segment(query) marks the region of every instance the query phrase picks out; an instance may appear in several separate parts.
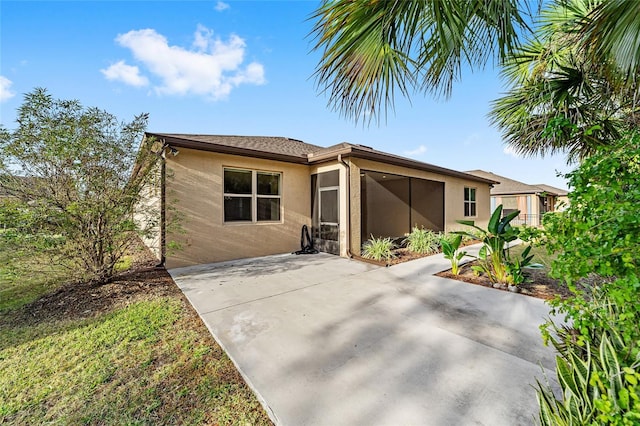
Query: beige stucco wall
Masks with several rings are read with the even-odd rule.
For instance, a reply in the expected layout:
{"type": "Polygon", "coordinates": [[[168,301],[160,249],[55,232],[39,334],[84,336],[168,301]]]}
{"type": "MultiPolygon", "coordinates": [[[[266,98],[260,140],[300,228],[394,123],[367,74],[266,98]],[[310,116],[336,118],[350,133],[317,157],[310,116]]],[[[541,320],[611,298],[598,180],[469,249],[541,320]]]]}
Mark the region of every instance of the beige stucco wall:
{"type": "Polygon", "coordinates": [[[463,225],[458,224],[456,220],[474,220],[476,224],[482,227],[486,226],[490,217],[490,186],[481,182],[393,165],[362,159],[354,158],[350,160],[351,166],[351,191],[350,195],[351,209],[351,223],[352,235],[350,247],[353,254],[360,254],[360,247],[363,239],[360,234],[361,224],[360,169],[432,180],[444,183],[444,219],[445,233],[459,229],[464,229],[463,225]],[[464,217],[464,187],[476,188],[477,216],[473,217],[464,217]]]}
{"type": "Polygon", "coordinates": [[[167,243],[176,242],[182,247],[177,250],[168,250],[166,263],[168,268],[290,252],[299,249],[301,228],[303,224],[310,226],[310,175],[308,166],[282,162],[206,152],[182,148],[177,156],[167,156],[166,196],[170,217],[172,208],[180,214],[179,222],[183,232],[167,231],[167,243]],[[223,223],[223,171],[224,167],[241,168],[282,173],[281,223],[223,223]]]}

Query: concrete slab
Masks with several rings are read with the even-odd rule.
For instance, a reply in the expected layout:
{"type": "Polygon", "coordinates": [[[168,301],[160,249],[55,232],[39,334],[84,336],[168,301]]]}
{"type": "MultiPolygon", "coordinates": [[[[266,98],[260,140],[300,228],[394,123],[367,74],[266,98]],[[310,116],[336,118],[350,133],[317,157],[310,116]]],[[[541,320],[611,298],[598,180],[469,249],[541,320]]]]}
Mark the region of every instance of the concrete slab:
{"type": "Polygon", "coordinates": [[[537,328],[548,314],[548,308],[541,300],[436,277],[432,273],[448,268],[448,263],[441,257],[435,256],[385,268],[324,254],[306,256],[287,255],[170,270],[171,274],[262,401],[278,425],[521,425],[534,424],[537,407],[533,385],[543,372],[553,378],[553,351],[543,346],[537,328]]]}

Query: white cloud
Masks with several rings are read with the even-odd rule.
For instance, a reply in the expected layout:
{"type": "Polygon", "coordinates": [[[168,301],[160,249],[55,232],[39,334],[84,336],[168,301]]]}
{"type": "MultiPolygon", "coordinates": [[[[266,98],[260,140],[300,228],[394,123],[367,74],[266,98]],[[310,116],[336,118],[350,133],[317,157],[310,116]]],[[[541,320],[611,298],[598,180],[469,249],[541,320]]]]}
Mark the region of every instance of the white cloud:
{"type": "Polygon", "coordinates": [[[413,156],[420,156],[427,152],[427,147],[424,145],[420,145],[415,149],[407,151],[404,151],[405,156],[406,155],[413,156]]]}
{"type": "Polygon", "coordinates": [[[222,1],[217,1],[216,6],[213,8],[217,11],[223,11],[230,8],[230,5],[222,1]]]}
{"type": "Polygon", "coordinates": [[[122,46],[130,49],[135,59],[145,67],[149,73],[160,79],[161,83],[154,87],[157,94],[174,95],[183,95],[192,94],[204,96],[214,100],[222,99],[228,96],[232,89],[242,84],[254,84],[259,85],[265,83],[263,65],[253,62],[242,68],[246,44],[243,39],[232,34],[226,42],[213,37],[213,31],[198,24],[191,49],[170,45],[165,37],[152,29],[134,30],[117,36],[116,41],[122,46]]]}
{"type": "Polygon", "coordinates": [[[193,45],[196,50],[202,52],[206,51],[208,47],[213,35],[213,31],[198,23],[197,29],[194,35],[194,40],[193,45]]]}
{"type": "Polygon", "coordinates": [[[126,84],[137,87],[147,86],[149,83],[148,79],[140,74],[140,71],[138,67],[125,64],[122,60],[105,69],[100,70],[107,79],[113,81],[121,81],[126,84]]]}
{"type": "Polygon", "coordinates": [[[503,149],[503,153],[512,156],[516,158],[521,158],[521,157],[512,146],[508,145],[506,145],[503,149]]]}
{"type": "Polygon", "coordinates": [[[15,96],[15,92],[11,91],[10,88],[12,86],[13,82],[5,77],[4,76],[0,76],[0,102],[3,102],[15,96]]]}

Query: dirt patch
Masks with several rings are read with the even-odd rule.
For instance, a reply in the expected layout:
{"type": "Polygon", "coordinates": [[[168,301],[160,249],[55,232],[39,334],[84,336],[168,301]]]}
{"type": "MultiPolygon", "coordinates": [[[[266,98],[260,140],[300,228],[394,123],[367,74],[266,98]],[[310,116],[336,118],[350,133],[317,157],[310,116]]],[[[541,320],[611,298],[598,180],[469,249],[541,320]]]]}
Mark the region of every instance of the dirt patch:
{"type": "MultiPolygon", "coordinates": [[[[524,272],[526,278],[524,283],[518,285],[519,292],[525,295],[546,300],[553,299],[558,296],[565,298],[573,295],[567,286],[560,281],[550,277],[545,269],[531,269],[524,272]]],[[[438,276],[457,280],[472,284],[493,288],[493,283],[485,276],[477,276],[471,268],[477,262],[469,262],[461,267],[458,275],[453,275],[450,270],[435,274],[438,276]]],[[[495,290],[508,291],[507,289],[498,288],[495,290]]]]}

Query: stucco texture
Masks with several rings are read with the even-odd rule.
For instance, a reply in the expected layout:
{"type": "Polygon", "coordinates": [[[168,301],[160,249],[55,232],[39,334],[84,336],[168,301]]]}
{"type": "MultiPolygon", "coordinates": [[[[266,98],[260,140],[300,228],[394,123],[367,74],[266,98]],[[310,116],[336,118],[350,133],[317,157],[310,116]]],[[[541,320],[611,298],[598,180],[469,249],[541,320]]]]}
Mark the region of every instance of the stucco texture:
{"type": "Polygon", "coordinates": [[[167,160],[166,197],[169,220],[177,214],[177,223],[180,229],[167,230],[168,247],[166,265],[170,268],[290,252],[299,249],[301,228],[303,224],[310,225],[310,178],[308,166],[282,162],[206,152],[182,148],[177,156],[169,156],[167,160]],[[223,171],[225,167],[281,173],[281,222],[224,223],[223,212],[223,171]]]}

